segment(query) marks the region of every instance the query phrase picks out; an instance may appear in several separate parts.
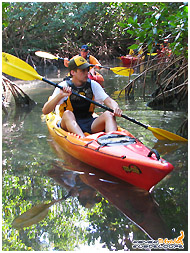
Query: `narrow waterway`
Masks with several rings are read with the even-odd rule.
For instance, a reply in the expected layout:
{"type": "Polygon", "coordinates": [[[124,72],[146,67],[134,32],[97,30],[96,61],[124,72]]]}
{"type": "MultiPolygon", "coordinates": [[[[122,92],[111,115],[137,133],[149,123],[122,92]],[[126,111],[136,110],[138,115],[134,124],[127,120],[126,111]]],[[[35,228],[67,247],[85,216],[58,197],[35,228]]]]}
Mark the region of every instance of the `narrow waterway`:
{"type": "MultiPolygon", "coordinates": [[[[41,112],[43,105],[51,94],[54,88],[47,84],[38,81],[28,82],[22,86],[24,90],[37,104],[31,111],[12,111],[7,118],[3,117],[2,138],[2,209],[3,213],[2,224],[2,240],[3,250],[9,251],[13,250],[56,251],[74,251],[88,249],[93,249],[106,251],[113,250],[134,250],[132,240],[146,240],[162,238],[174,239],[180,236],[180,231],[184,231],[185,235],[184,241],[184,247],[187,251],[188,225],[188,205],[187,201],[188,187],[188,178],[187,143],[176,143],[165,141],[158,141],[151,132],[122,118],[117,119],[119,125],[128,130],[150,148],[155,148],[165,160],[173,164],[175,168],[170,174],[154,187],[150,194],[82,163],[63,152],[50,136],[41,112]],[[12,224],[15,218],[40,203],[36,212],[32,212],[23,220],[17,221],[17,229],[12,224]],[[41,204],[64,198],[66,199],[51,205],[48,213],[46,208],[41,204]],[[21,222],[25,222],[26,227],[19,229],[19,226],[25,226],[21,222]],[[69,192],[73,195],[66,197],[69,192]]],[[[106,92],[117,101],[125,114],[143,123],[176,133],[184,118],[184,111],[169,111],[153,110],[146,105],[155,86],[153,80],[149,79],[146,88],[145,100],[143,96],[143,89],[141,80],[136,84],[133,90],[134,99],[126,99],[122,93],[118,99],[118,93],[127,83],[128,77],[118,76],[111,71],[103,70],[102,73],[105,80],[104,84],[106,92]]],[[[57,82],[62,79],[55,74],[46,77],[57,82]]],[[[60,76],[65,76],[64,71],[60,76]]],[[[97,112],[103,109],[97,108],[97,112]]]]}

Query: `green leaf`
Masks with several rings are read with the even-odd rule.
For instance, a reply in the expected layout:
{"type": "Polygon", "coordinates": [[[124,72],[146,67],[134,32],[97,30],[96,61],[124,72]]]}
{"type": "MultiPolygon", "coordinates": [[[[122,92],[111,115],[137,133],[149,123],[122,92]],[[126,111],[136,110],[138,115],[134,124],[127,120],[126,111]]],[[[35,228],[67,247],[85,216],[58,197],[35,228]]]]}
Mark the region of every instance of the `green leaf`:
{"type": "Polygon", "coordinates": [[[176,27],[176,24],[174,22],[170,22],[169,24],[174,27],[176,27]]]}
{"type": "Polygon", "coordinates": [[[11,3],[3,2],[2,3],[2,9],[3,9],[9,6],[10,4],[11,3]]]}
{"type": "Polygon", "coordinates": [[[181,32],[179,32],[175,38],[175,40],[176,42],[179,38],[181,34],[181,32]]]}
{"type": "Polygon", "coordinates": [[[158,20],[160,18],[161,14],[159,13],[155,15],[155,18],[158,20]]]}
{"type": "Polygon", "coordinates": [[[127,22],[130,23],[134,23],[134,21],[132,17],[131,17],[129,18],[128,18],[127,22]]]}
{"type": "Polygon", "coordinates": [[[137,17],[139,16],[135,15],[133,21],[134,19],[135,24],[137,21],[137,17]]]}
{"type": "Polygon", "coordinates": [[[153,28],[153,33],[154,35],[157,34],[157,28],[153,28]]]}
{"type": "Polygon", "coordinates": [[[134,31],[130,30],[127,30],[127,34],[128,33],[132,35],[134,34],[134,31]]]}
{"type": "Polygon", "coordinates": [[[127,24],[120,22],[116,23],[121,27],[126,28],[127,26],[127,24]]]}
{"type": "Polygon", "coordinates": [[[184,8],[184,12],[188,13],[188,6],[185,6],[184,8]]]}
{"type": "Polygon", "coordinates": [[[129,47],[127,48],[132,49],[136,49],[140,46],[136,44],[134,44],[129,47]]]}

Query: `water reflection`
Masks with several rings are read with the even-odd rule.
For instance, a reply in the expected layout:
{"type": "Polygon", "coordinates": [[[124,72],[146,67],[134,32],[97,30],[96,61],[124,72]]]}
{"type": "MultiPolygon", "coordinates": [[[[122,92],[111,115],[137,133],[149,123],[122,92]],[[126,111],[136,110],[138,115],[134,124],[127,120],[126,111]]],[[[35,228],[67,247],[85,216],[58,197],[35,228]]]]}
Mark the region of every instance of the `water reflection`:
{"type": "MultiPolygon", "coordinates": [[[[79,245],[91,243],[92,249],[96,240],[101,237],[102,242],[106,248],[118,250],[123,250],[125,245],[131,250],[131,233],[134,239],[149,239],[142,230],[149,234],[152,238],[162,235],[167,236],[167,226],[173,235],[171,239],[179,236],[181,228],[185,233],[185,248],[188,248],[188,222],[187,191],[188,187],[187,180],[188,175],[187,162],[187,143],[169,143],[156,140],[150,131],[145,130],[123,119],[118,119],[118,124],[125,128],[149,147],[157,149],[160,154],[165,159],[173,164],[175,168],[165,179],[155,186],[154,191],[148,194],[99,171],[100,175],[88,168],[85,173],[84,165],[79,164],[65,153],[63,158],[58,159],[58,150],[55,154],[47,143],[48,133],[46,124],[40,120],[41,116],[41,109],[54,88],[41,82],[27,84],[27,93],[38,103],[29,114],[16,114],[17,118],[9,117],[3,124],[3,175],[2,186],[3,211],[2,240],[4,250],[47,250],[72,250],[79,245]],[[46,201],[51,203],[53,197],[56,200],[51,207],[51,211],[41,222],[36,225],[19,230],[15,229],[11,226],[13,219],[38,204],[43,206],[46,201]],[[82,185],[81,198],[78,202],[78,192],[73,191],[71,195],[67,200],[63,200],[73,188],[79,190],[82,185]],[[61,185],[62,179],[58,185],[59,173],[63,173],[66,178],[67,184],[61,185]],[[70,172],[75,174],[74,179],[70,178],[70,172]],[[123,245],[116,243],[123,238],[123,245]],[[87,191],[91,199],[84,197],[87,191]],[[85,208],[86,204],[93,208],[85,208]],[[153,198],[159,203],[158,207],[153,198]],[[167,225],[163,224],[162,217],[167,225]],[[133,220],[133,223],[128,220],[133,220]]],[[[184,112],[154,111],[146,107],[146,102],[142,97],[142,86],[140,82],[134,88],[135,101],[126,101],[123,95],[118,100],[118,94],[115,95],[125,114],[146,124],[162,128],[175,133],[183,118],[184,112]]],[[[105,89],[110,94],[120,90],[127,84],[127,77],[115,76],[109,71],[104,73],[105,81],[105,89]]],[[[146,90],[149,95],[152,91],[153,81],[151,85],[147,85],[146,90]]]]}
{"type": "Polygon", "coordinates": [[[171,233],[162,219],[159,213],[158,207],[150,193],[113,177],[101,171],[87,165],[72,157],[63,151],[59,145],[52,140],[50,143],[58,156],[66,162],[66,164],[61,161],[57,162],[54,166],[54,168],[48,171],[48,175],[61,185],[74,193],[78,198],[80,203],[86,207],[92,207],[92,205],[101,201],[101,198],[97,196],[97,191],[132,221],[152,239],[171,237],[171,233]]]}
{"type": "Polygon", "coordinates": [[[173,152],[178,149],[182,146],[186,146],[187,144],[188,143],[180,142],[175,142],[167,140],[157,140],[154,145],[153,149],[156,149],[162,157],[163,156],[164,156],[171,153],[172,152],[173,152]]]}

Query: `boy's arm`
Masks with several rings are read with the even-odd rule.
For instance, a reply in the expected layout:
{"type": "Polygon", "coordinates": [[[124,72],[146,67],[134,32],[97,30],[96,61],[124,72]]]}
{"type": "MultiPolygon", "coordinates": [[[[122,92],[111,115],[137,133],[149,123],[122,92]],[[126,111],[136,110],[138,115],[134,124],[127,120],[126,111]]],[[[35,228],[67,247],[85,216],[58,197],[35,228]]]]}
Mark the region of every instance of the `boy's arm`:
{"type": "Polygon", "coordinates": [[[119,106],[117,102],[111,98],[109,97],[108,97],[104,100],[104,104],[110,108],[113,109],[114,113],[114,115],[120,117],[122,113],[122,111],[119,106]]]}
{"type": "Polygon", "coordinates": [[[71,95],[72,93],[71,87],[63,87],[63,90],[60,90],[60,91],[54,98],[47,101],[44,105],[42,111],[44,115],[48,114],[54,110],[56,106],[62,98],[66,97],[71,95]]]}

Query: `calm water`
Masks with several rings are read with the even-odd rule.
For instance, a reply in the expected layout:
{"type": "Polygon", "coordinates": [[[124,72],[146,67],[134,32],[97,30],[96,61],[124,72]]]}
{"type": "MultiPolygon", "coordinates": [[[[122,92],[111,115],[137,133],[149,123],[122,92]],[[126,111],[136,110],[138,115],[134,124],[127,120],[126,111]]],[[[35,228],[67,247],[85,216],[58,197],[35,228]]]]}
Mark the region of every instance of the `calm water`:
{"type": "MultiPolygon", "coordinates": [[[[90,249],[107,251],[114,250],[132,250],[132,240],[145,240],[163,238],[173,239],[178,237],[183,229],[185,235],[184,246],[187,251],[188,223],[187,215],[188,211],[187,204],[187,167],[187,143],[172,143],[165,141],[158,141],[151,132],[122,118],[117,119],[119,124],[128,130],[150,148],[156,148],[162,157],[174,165],[175,170],[154,187],[150,194],[84,164],[64,153],[56,143],[51,139],[41,112],[42,107],[54,89],[47,84],[39,82],[31,82],[23,86],[25,91],[37,103],[31,112],[16,112],[12,111],[7,119],[3,118],[3,145],[2,160],[3,164],[2,191],[3,214],[2,237],[3,250],[23,250],[48,251],[52,250],[61,251],[74,251],[90,249]],[[12,224],[13,220],[26,211],[28,215],[17,221],[16,225],[25,227],[17,230],[12,224]],[[49,210],[42,204],[49,203],[55,199],[59,201],[51,205],[49,210]],[[72,196],[67,196],[68,192],[72,196]],[[35,209],[30,210],[35,205],[35,209]]],[[[142,82],[138,81],[134,88],[134,100],[126,100],[123,95],[118,98],[118,91],[127,84],[128,77],[117,76],[110,71],[104,71],[105,89],[109,95],[116,99],[125,114],[143,123],[170,131],[175,133],[184,119],[184,112],[163,111],[153,110],[146,105],[154,86],[150,79],[146,88],[146,96],[144,102],[142,82]]]]}

